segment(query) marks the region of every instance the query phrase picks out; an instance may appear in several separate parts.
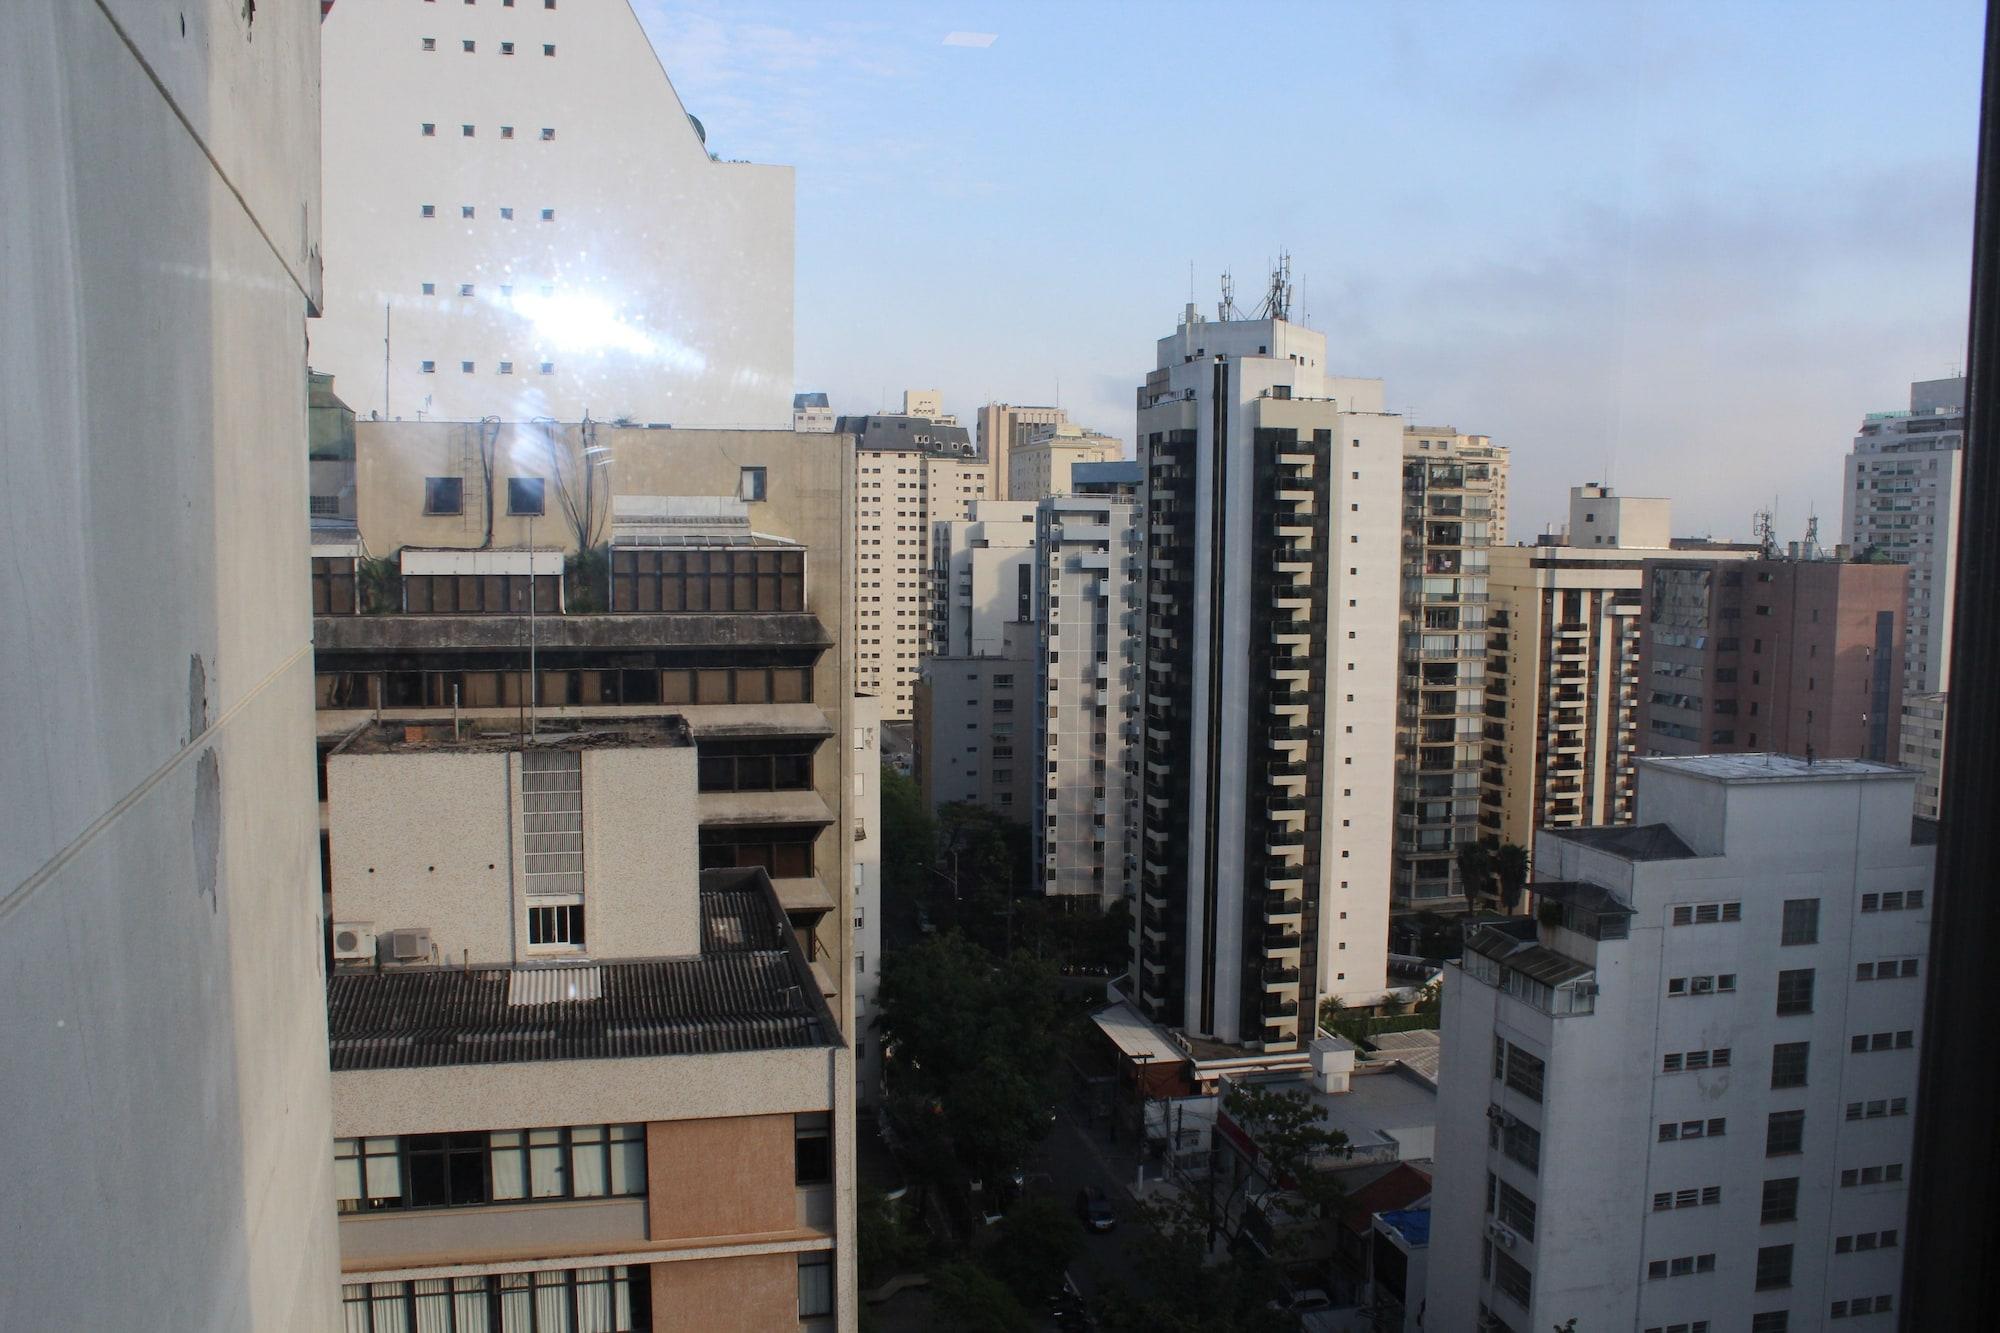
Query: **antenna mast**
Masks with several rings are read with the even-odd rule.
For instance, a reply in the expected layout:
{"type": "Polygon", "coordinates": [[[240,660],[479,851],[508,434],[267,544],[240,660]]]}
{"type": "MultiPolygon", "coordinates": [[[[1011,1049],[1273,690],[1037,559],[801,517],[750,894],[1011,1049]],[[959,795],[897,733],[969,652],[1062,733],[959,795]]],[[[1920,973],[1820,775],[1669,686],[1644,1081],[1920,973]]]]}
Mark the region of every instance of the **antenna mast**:
{"type": "Polygon", "coordinates": [[[1233,276],[1226,270],[1221,274],[1221,294],[1218,306],[1218,319],[1223,322],[1227,322],[1237,317],[1233,301],[1233,276]]]}
{"type": "Polygon", "coordinates": [[[1777,546],[1774,529],[1773,513],[1770,509],[1762,509],[1753,514],[1753,535],[1761,548],[1762,554],[1768,558],[1774,554],[1777,546]]]}
{"type": "Polygon", "coordinates": [[[1265,298],[1256,315],[1256,319],[1288,320],[1293,293],[1289,253],[1281,251],[1276,265],[1272,270],[1265,298]]]}

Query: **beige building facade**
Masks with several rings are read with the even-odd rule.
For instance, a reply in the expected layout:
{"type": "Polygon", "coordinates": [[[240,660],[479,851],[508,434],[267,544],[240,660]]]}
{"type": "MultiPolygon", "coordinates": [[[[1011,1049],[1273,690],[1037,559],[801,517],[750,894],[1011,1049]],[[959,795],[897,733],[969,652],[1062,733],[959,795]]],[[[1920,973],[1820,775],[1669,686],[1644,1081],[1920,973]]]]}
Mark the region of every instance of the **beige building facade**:
{"type": "Polygon", "coordinates": [[[1067,424],[1068,418],[1063,408],[1051,406],[1028,406],[991,402],[980,408],[976,420],[976,441],[978,453],[992,468],[993,488],[991,499],[1025,498],[1032,500],[1038,496],[1015,496],[1011,490],[1011,457],[1014,449],[1042,431],[1067,424]]]}
{"type": "Polygon", "coordinates": [[[1124,442],[1066,422],[1034,430],[1025,441],[1016,442],[1009,451],[1006,499],[1033,503],[1048,497],[1072,494],[1072,468],[1079,463],[1115,462],[1124,458],[1124,442]]]}
{"type": "Polygon", "coordinates": [[[354,730],[327,758],[333,970],[327,1001],[333,1044],[333,1167],[348,1328],[511,1327],[532,1306],[535,1326],[564,1330],[852,1329],[856,1324],[853,1249],[852,1055],[763,868],[697,869],[697,745],[681,718],[637,722],[571,722],[527,738],[503,721],[384,720],[354,730]]]}

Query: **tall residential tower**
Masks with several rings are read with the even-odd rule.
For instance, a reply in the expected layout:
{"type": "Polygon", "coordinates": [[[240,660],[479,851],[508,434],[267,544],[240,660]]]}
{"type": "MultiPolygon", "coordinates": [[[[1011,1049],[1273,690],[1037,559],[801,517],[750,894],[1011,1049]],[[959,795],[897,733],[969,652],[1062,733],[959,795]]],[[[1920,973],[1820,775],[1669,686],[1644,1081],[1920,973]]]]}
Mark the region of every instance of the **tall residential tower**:
{"type": "Polygon", "coordinates": [[[1138,435],[1145,472],[1146,594],[1144,792],[1138,995],[1153,1019],[1215,1041],[1271,1050],[1297,1049],[1309,1036],[1321,996],[1372,1000],[1384,985],[1389,887],[1402,421],[1383,410],[1382,382],[1330,375],[1324,335],[1280,318],[1204,320],[1190,305],[1138,394],[1138,435]]]}

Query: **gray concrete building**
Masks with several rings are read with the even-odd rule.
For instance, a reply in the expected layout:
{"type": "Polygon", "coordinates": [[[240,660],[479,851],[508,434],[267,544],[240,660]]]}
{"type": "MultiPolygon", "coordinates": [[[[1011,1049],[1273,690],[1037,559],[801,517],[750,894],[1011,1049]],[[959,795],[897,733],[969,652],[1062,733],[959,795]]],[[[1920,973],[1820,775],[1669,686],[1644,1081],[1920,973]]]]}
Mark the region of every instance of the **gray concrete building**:
{"type": "Polygon", "coordinates": [[[0,1325],[25,1329],[331,1330],[339,1326],[320,917],[315,884],[307,586],[307,336],[320,302],[319,6],[182,5],[176,15],[142,6],[17,0],[0,6],[0,191],[7,200],[7,241],[0,249],[0,383],[9,410],[0,689],[9,760],[0,810],[0,964],[6,995],[0,1066],[7,1185],[0,1199],[0,1325]]]}

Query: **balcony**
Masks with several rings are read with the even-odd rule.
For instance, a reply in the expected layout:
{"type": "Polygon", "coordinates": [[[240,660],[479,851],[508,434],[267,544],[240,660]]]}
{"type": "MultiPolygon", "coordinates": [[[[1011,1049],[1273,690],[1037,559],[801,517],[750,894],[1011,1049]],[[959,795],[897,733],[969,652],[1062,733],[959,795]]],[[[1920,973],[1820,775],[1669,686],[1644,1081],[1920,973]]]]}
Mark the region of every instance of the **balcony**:
{"type": "Polygon", "coordinates": [[[1267,1026],[1280,1024],[1297,1016],[1299,1007],[1296,999],[1265,998],[1261,1007],[1262,1015],[1267,1026]]]}
{"type": "Polygon", "coordinates": [[[1300,971],[1298,967],[1279,964],[1267,964],[1262,969],[1261,975],[1264,988],[1268,990],[1280,990],[1289,989],[1295,991],[1300,981],[1300,971]]]}
{"type": "Polygon", "coordinates": [[[1297,950],[1301,947],[1301,934],[1295,929],[1267,929],[1264,934],[1262,943],[1266,952],[1281,952],[1297,950]]]}
{"type": "Polygon", "coordinates": [[[1282,923],[1302,921],[1304,902],[1298,898],[1274,897],[1266,902],[1261,915],[1267,926],[1276,926],[1282,923]]]}

